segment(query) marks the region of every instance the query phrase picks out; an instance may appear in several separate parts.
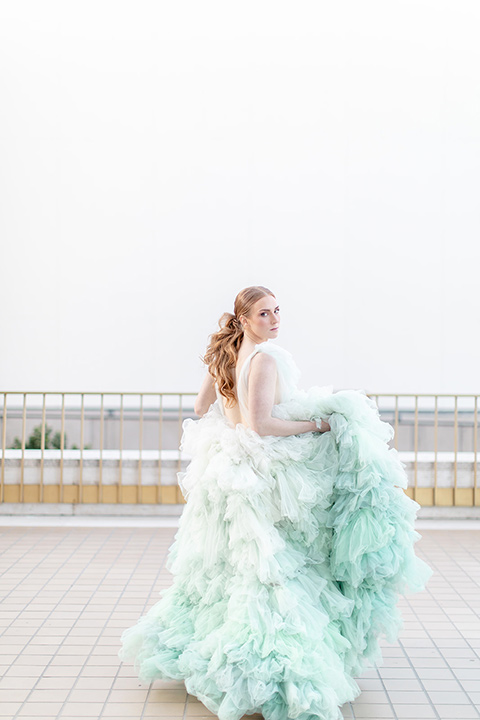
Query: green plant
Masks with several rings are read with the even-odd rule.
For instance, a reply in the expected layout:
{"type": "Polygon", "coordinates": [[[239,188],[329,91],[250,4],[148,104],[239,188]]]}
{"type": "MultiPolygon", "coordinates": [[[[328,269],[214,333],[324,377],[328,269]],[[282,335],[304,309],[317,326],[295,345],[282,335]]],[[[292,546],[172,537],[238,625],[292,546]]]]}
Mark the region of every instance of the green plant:
{"type": "MultiPolygon", "coordinates": [[[[57,431],[52,438],[52,433],[53,429],[46,422],[45,427],[45,440],[44,449],[60,449],[61,445],[61,433],[57,431]]],[[[41,439],[42,429],[40,424],[34,427],[32,432],[26,441],[25,446],[26,449],[41,449],[41,439]]],[[[11,447],[14,449],[21,449],[22,446],[20,438],[15,437],[11,447]]],[[[67,448],[67,437],[65,432],[64,435],[64,448],[67,448]]]]}

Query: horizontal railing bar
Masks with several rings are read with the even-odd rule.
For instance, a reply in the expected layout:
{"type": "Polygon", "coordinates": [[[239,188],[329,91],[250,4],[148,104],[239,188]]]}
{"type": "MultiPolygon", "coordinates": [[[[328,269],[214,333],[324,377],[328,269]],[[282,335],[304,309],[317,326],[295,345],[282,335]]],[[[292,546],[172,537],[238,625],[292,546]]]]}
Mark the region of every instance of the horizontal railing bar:
{"type": "MultiPolygon", "coordinates": [[[[145,396],[158,397],[159,395],[171,397],[186,396],[194,396],[198,394],[198,391],[175,392],[157,392],[151,391],[143,392],[125,391],[64,391],[24,391],[0,390],[0,394],[17,395],[55,395],[102,396],[145,396]]],[[[388,393],[370,392],[366,393],[369,397],[388,398],[386,397],[413,398],[417,397],[422,398],[480,398],[480,394],[472,393],[467,394],[447,393],[388,393]]]]}
{"type": "MultiPolygon", "coordinates": [[[[85,407],[85,417],[89,416],[96,417],[100,415],[101,408],[100,403],[98,407],[85,407]]],[[[106,405],[103,410],[107,420],[120,413],[120,407],[116,408],[110,408],[106,405]]],[[[164,405],[162,409],[164,416],[172,415],[174,420],[179,411],[178,407],[166,408],[164,405]]],[[[42,406],[35,407],[29,406],[29,416],[42,417],[42,406]]],[[[157,415],[160,407],[158,406],[146,407],[143,408],[144,415],[157,415]]],[[[398,408],[398,418],[416,414],[414,408],[410,409],[402,409],[398,408]]],[[[71,416],[80,415],[80,408],[65,406],[65,414],[71,416]]],[[[426,420],[429,416],[435,417],[435,410],[433,409],[418,409],[419,415],[424,415],[426,420]]],[[[443,416],[443,421],[448,421],[447,416],[451,415],[454,416],[454,409],[438,410],[438,415],[443,416]]],[[[56,414],[61,415],[62,410],[62,406],[54,407],[49,405],[48,410],[50,418],[56,414]]],[[[21,417],[22,411],[22,406],[8,406],[8,417],[17,412],[21,417]]],[[[395,407],[383,408],[379,406],[383,416],[395,415],[395,407]]],[[[475,414],[474,408],[470,409],[459,409],[457,413],[467,417],[475,414]]],[[[124,408],[125,415],[139,412],[139,407],[124,408]]],[[[195,413],[193,407],[183,406],[183,411],[195,413]]],[[[2,416],[2,411],[0,407],[0,419],[2,416]]]]}
{"type": "MultiPolygon", "coordinates": [[[[85,417],[92,419],[99,417],[101,409],[100,406],[97,408],[85,409],[85,417]]],[[[104,408],[105,420],[114,419],[120,414],[120,407],[113,412],[107,407],[104,408]]],[[[178,408],[173,408],[169,409],[163,408],[163,416],[175,420],[178,413],[178,408]]],[[[65,414],[71,418],[80,417],[80,409],[65,407],[65,414]]],[[[8,417],[15,417],[16,412],[20,418],[22,412],[22,408],[17,408],[9,405],[8,410],[8,417]]],[[[156,414],[158,417],[159,406],[155,407],[144,409],[144,415],[151,415],[154,419],[156,414]]],[[[29,406],[29,417],[41,417],[42,413],[41,408],[33,408],[29,406]]],[[[57,408],[48,408],[49,418],[61,416],[61,407],[57,408]]],[[[123,410],[125,415],[131,415],[139,412],[139,408],[128,408],[123,410]]],[[[187,406],[183,411],[194,413],[194,409],[187,406]]],[[[2,412],[0,407],[0,419],[2,416],[2,412]]]]}
{"type": "Polygon", "coordinates": [[[153,396],[158,397],[159,395],[166,396],[193,395],[197,395],[199,391],[173,392],[157,392],[151,391],[143,392],[125,391],[127,392],[119,391],[44,391],[18,391],[12,391],[8,390],[4,391],[0,390],[0,394],[17,394],[42,395],[44,394],[51,395],[110,395],[149,396],[153,396]]]}
{"type": "Polygon", "coordinates": [[[380,393],[377,392],[373,393],[365,393],[369,396],[388,397],[408,397],[412,398],[419,397],[433,397],[431,398],[440,397],[460,397],[471,398],[480,397],[480,394],[471,393],[471,394],[443,393],[380,393]]]}
{"type": "MultiPolygon", "coordinates": [[[[91,412],[99,410],[101,406],[100,401],[98,405],[85,406],[85,412],[91,412]]],[[[165,413],[169,413],[178,411],[178,406],[173,405],[170,407],[163,405],[163,409],[165,413]]],[[[159,404],[155,405],[144,407],[145,412],[158,412],[159,404]]],[[[111,406],[105,405],[105,411],[116,412],[120,410],[120,405],[116,406],[111,406]]],[[[61,411],[62,404],[48,406],[49,412],[61,411]]],[[[80,404],[78,405],[65,405],[65,409],[74,412],[80,409],[80,404]]],[[[125,412],[131,412],[137,410],[140,406],[140,404],[125,407],[125,412]]],[[[8,404],[8,410],[22,410],[22,406],[8,404]]],[[[33,412],[43,409],[41,405],[29,406],[33,412]]]]}

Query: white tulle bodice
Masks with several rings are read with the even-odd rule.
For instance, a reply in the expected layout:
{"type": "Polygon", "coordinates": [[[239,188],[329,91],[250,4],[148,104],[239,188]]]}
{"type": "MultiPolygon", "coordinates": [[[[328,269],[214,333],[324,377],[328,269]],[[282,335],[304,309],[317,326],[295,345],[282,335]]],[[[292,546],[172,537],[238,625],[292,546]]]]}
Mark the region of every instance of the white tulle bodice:
{"type": "MultiPolygon", "coordinates": [[[[279,405],[288,401],[297,391],[297,384],[301,374],[290,353],[286,350],[270,341],[266,341],[256,345],[251,354],[245,359],[238,378],[237,389],[238,402],[243,424],[248,427],[250,426],[248,395],[248,383],[251,361],[257,353],[262,352],[270,355],[276,360],[277,378],[274,404],[279,405]]],[[[225,401],[216,384],[217,402],[222,413],[226,418],[225,401]]],[[[274,406],[272,415],[276,415],[277,411],[274,406]]],[[[331,392],[332,389],[330,385],[326,390],[331,392]]]]}

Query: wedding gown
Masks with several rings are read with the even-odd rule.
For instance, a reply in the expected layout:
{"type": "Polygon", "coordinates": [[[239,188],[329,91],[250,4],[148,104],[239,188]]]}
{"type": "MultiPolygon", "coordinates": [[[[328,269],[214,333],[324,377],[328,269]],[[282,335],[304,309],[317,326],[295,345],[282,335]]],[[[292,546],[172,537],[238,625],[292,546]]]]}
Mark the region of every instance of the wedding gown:
{"type": "Polygon", "coordinates": [[[225,416],[221,395],[200,420],[184,420],[182,447],[192,458],[185,473],[179,473],[179,483],[187,500],[167,561],[174,583],[161,593],[161,599],[133,626],[122,632],[120,658],[133,660],[140,679],[147,683],[157,678],[184,680],[186,689],[222,720],[238,720],[245,714],[261,713],[267,720],[336,720],[342,718],[340,706],[361,693],[354,677],[373,664],[381,662],[380,637],[394,643],[403,624],[396,604],[400,594],[422,590],[432,571],[414,552],[413,544],[421,537],[413,528],[419,506],[403,492],[408,480],[396,450],[387,446],[394,433],[390,425],[380,420],[376,404],[362,391],[348,390],[333,393],[331,386],[303,391],[296,388],[299,372],[289,352],[269,341],[257,345],[242,367],[236,392],[243,417],[248,417],[248,367],[256,352],[269,353],[277,362],[277,399],[272,414],[278,418],[328,420],[331,431],[283,437],[260,436],[244,424],[231,425],[225,416]]]}

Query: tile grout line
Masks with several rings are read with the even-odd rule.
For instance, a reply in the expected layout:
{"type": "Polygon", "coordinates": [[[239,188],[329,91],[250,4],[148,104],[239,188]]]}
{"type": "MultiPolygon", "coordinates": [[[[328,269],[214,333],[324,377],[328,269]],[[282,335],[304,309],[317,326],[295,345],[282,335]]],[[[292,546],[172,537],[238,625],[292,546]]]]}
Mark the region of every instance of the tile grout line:
{"type": "MultiPolygon", "coordinates": [[[[413,664],[406,648],[401,639],[401,629],[397,639],[398,646],[402,649],[403,655],[407,660],[413,672],[421,687],[424,694],[428,700],[428,702],[434,713],[437,720],[441,720],[440,716],[425,687],[422,680],[418,674],[416,668],[413,664]]],[[[421,624],[421,626],[425,631],[425,627],[423,623],[418,617],[413,609],[411,604],[406,594],[401,594],[401,598],[406,602],[417,621],[421,624]]],[[[392,701],[391,700],[389,691],[386,688],[383,679],[379,673],[383,687],[384,687],[396,718],[398,717],[392,701]]],[[[420,558],[422,554],[426,562],[424,553],[418,552],[420,558]]],[[[420,540],[424,537],[422,537],[418,539],[420,540]]]]}
{"type": "MultiPolygon", "coordinates": [[[[28,528],[24,528],[25,532],[16,539],[11,542],[5,549],[0,552],[0,559],[8,552],[13,548],[20,542],[29,535],[28,530],[32,529],[27,527],[28,528]]],[[[0,541],[4,536],[7,538],[11,535],[11,531],[16,530],[23,526],[6,526],[6,532],[0,532],[0,541]]]]}
{"type": "MultiPolygon", "coordinates": [[[[439,574],[450,589],[454,591],[468,607],[477,618],[478,614],[476,611],[464,597],[460,595],[453,586],[448,578],[440,570],[439,574]]],[[[477,709],[477,704],[471,699],[470,695],[471,691],[465,690],[461,681],[457,676],[453,668],[453,673],[457,681],[462,687],[463,692],[465,693],[477,713],[477,717],[480,717],[480,713],[477,709]]],[[[467,645],[474,655],[478,658],[480,654],[475,647],[474,649],[463,632],[458,629],[458,631],[467,645]]],[[[430,638],[446,663],[451,670],[450,663],[444,655],[441,649],[430,635],[430,638]]],[[[460,567],[456,561],[446,549],[444,552],[445,556],[451,560],[456,565],[460,567]]],[[[470,553],[463,544],[459,546],[470,555],[472,554],[470,553]]],[[[444,616],[448,618],[447,614],[439,604],[439,607],[444,616]]],[[[468,579],[471,580],[471,576],[467,575],[468,579]]],[[[436,601],[432,594],[430,593],[431,597],[436,601]]],[[[454,627],[456,628],[456,624],[453,622],[454,627]]]]}
{"type": "MultiPolygon", "coordinates": [[[[377,675],[377,679],[379,679],[391,710],[392,711],[394,720],[398,720],[398,716],[394,705],[390,697],[390,694],[385,685],[384,680],[379,671],[384,665],[383,651],[382,656],[383,660],[382,665],[378,666],[375,664],[374,668],[377,675]]],[[[404,628],[404,619],[402,616],[402,627],[400,627],[398,632],[397,643],[400,642],[399,638],[401,633],[404,628]]],[[[404,647],[400,645],[403,655],[407,657],[409,663],[410,659],[405,651],[404,647]]],[[[420,680],[413,665],[410,663],[413,671],[419,681],[420,680]]],[[[398,593],[399,597],[397,603],[403,597],[401,593],[398,593]]],[[[441,720],[439,715],[436,712],[434,707],[437,718],[437,720],[441,720]]],[[[355,716],[355,707],[353,703],[354,718],[355,716]]],[[[417,542],[421,540],[423,538],[418,538],[417,542]]],[[[425,688],[422,689],[426,692],[425,688]]]]}
{"type": "MultiPolygon", "coordinates": [[[[158,533],[158,529],[154,528],[150,534],[150,538],[136,564],[125,583],[121,594],[117,600],[116,606],[124,594],[128,585],[133,575],[138,569],[140,564],[155,538],[158,533]]],[[[145,610],[148,604],[152,590],[156,582],[165,565],[168,549],[168,547],[164,554],[162,561],[159,566],[155,577],[152,583],[151,589],[146,598],[143,606],[142,615],[145,614],[145,610]]],[[[124,663],[119,660],[119,664],[101,711],[98,716],[98,720],[102,718],[110,697],[114,683],[118,678],[120,670],[124,663]]],[[[139,720],[143,719],[152,687],[152,682],[147,688],[147,693],[139,720]]],[[[127,546],[132,537],[133,531],[125,544],[127,546]]]]}
{"type": "MultiPolygon", "coordinates": [[[[89,660],[92,657],[94,649],[98,646],[98,642],[108,622],[111,618],[117,607],[119,601],[122,596],[124,591],[120,595],[117,599],[104,623],[100,633],[97,636],[96,640],[87,655],[79,671],[73,684],[70,688],[65,699],[62,703],[62,706],[56,715],[56,719],[61,717],[65,705],[73,690],[75,690],[79,679],[82,674],[82,670],[86,667],[89,660]]],[[[133,529],[131,531],[122,546],[118,551],[115,560],[111,561],[110,565],[106,570],[104,574],[99,581],[95,590],[91,592],[89,600],[77,618],[71,629],[73,629],[82,615],[95,593],[105,580],[115,563],[124,551],[128,544],[131,538],[133,529]]],[[[104,544],[105,545],[109,540],[115,536],[115,528],[112,528],[104,544]]],[[[112,680],[112,685],[117,676],[117,674],[112,680]]],[[[132,572],[137,569],[138,563],[132,572]]],[[[103,713],[103,707],[99,716],[103,713]]],[[[109,695],[111,690],[110,687],[109,695]]]]}
{"type": "MultiPolygon", "coordinates": [[[[452,673],[452,668],[450,667],[450,663],[444,655],[441,648],[437,645],[435,641],[431,636],[426,626],[422,624],[422,625],[431,642],[432,642],[434,647],[437,651],[446,665],[452,673]]],[[[468,694],[463,688],[462,690],[467,696],[470,703],[473,708],[477,714],[477,719],[480,715],[475,705],[471,700],[468,694]]],[[[414,608],[408,600],[408,602],[415,616],[418,620],[418,617],[414,608]]],[[[432,700],[431,701],[430,695],[428,691],[426,691],[428,695],[429,699],[433,706],[436,713],[436,707],[432,700]]],[[[437,605],[438,604],[435,598],[433,598],[437,605]]],[[[458,678],[455,679],[458,681],[458,678]]],[[[423,685],[423,681],[421,684],[423,685]]],[[[420,678],[419,679],[421,682],[420,678]]]]}
{"type": "MultiPolygon", "coordinates": [[[[447,668],[452,672],[449,663],[432,637],[422,619],[419,618],[414,604],[408,596],[403,596],[416,620],[420,623],[424,631],[435,648],[439,653],[447,668]]],[[[399,642],[411,667],[430,703],[437,717],[441,719],[436,707],[424,685],[423,680],[418,674],[416,668],[413,664],[408,653],[407,649],[400,638],[399,642]]],[[[425,559],[432,567],[438,576],[445,580],[443,573],[438,567],[436,562],[432,562],[426,554],[425,559]]],[[[427,583],[425,590],[427,594],[444,615],[446,615],[435,597],[432,593],[427,583]]],[[[447,557],[450,557],[442,545],[440,546],[442,550],[442,554],[447,557]]],[[[434,544],[438,546],[438,541],[434,544]]],[[[460,596],[455,590],[455,594],[460,596]]]]}
{"type": "MultiPolygon", "coordinates": [[[[59,565],[57,567],[53,575],[48,578],[42,586],[38,589],[36,593],[25,605],[19,613],[16,618],[14,618],[10,624],[4,627],[0,636],[4,635],[5,631],[11,629],[15,623],[27,609],[30,604],[36,599],[39,594],[72,557],[86,540],[88,540],[88,535],[78,546],[74,548],[68,557],[59,565]]],[[[8,595],[12,592],[27,579],[32,572],[37,569],[48,556],[57,549],[61,542],[65,541],[72,533],[70,531],[65,537],[61,539],[49,553],[44,557],[42,561],[29,571],[16,586],[12,589],[8,595]]],[[[61,599],[60,599],[52,610],[48,613],[19,653],[21,654],[44,625],[56,608],[61,599]]]]}
{"type": "MultiPolygon", "coordinates": [[[[21,562],[23,558],[31,552],[33,546],[30,546],[22,555],[16,558],[15,562],[14,562],[0,574],[0,578],[12,571],[17,563],[21,562]]],[[[6,593],[1,599],[2,602],[8,599],[11,593],[15,591],[21,583],[23,583],[28,576],[38,567],[38,563],[35,567],[30,570],[30,572],[23,576],[21,581],[19,582],[6,593]]],[[[50,554],[54,552],[57,548],[59,543],[56,544],[50,551],[48,554],[43,557],[42,562],[48,558],[50,554]]],[[[40,541],[49,536],[47,535],[50,533],[48,531],[40,538],[40,541]]],[[[36,545],[39,541],[37,539],[32,545],[36,545]]]]}
{"type": "Polygon", "coordinates": [[[378,668],[376,668],[377,675],[380,680],[382,686],[386,695],[388,702],[393,713],[394,719],[398,720],[398,716],[397,714],[389,693],[386,687],[383,679],[379,672],[378,668]]]}
{"type": "Polygon", "coordinates": [[[398,642],[413,672],[421,687],[424,694],[428,701],[427,705],[431,707],[434,713],[437,720],[442,720],[437,710],[435,705],[431,699],[428,692],[425,687],[423,680],[418,674],[416,668],[411,659],[406,648],[403,644],[399,638],[398,642]]]}
{"type": "Polygon", "coordinates": [[[183,710],[182,720],[186,720],[187,714],[188,705],[189,701],[190,694],[187,692],[186,698],[184,706],[184,712],[183,710]]]}
{"type": "MultiPolygon", "coordinates": [[[[63,645],[70,632],[70,630],[63,638],[57,649],[47,664],[43,669],[32,688],[31,688],[26,698],[18,709],[14,716],[15,719],[24,706],[31,694],[36,688],[38,684],[51,664],[52,660],[57,656],[59,650],[63,645]]],[[[58,567],[53,576],[50,577],[43,587],[53,578],[85,543],[89,540],[91,533],[89,533],[83,539],[59,567],[58,567]]],[[[22,650],[23,651],[30,643],[44,625],[58,606],[62,599],[71,590],[71,586],[63,592],[62,598],[58,601],[56,605],[48,614],[42,623],[33,634],[22,650]]],[[[93,557],[100,552],[110,537],[108,536],[103,543],[97,550],[93,557]]],[[[79,579],[85,570],[84,566],[74,579],[79,579]]],[[[68,538],[72,534],[71,530],[64,539],[68,538]]]]}

